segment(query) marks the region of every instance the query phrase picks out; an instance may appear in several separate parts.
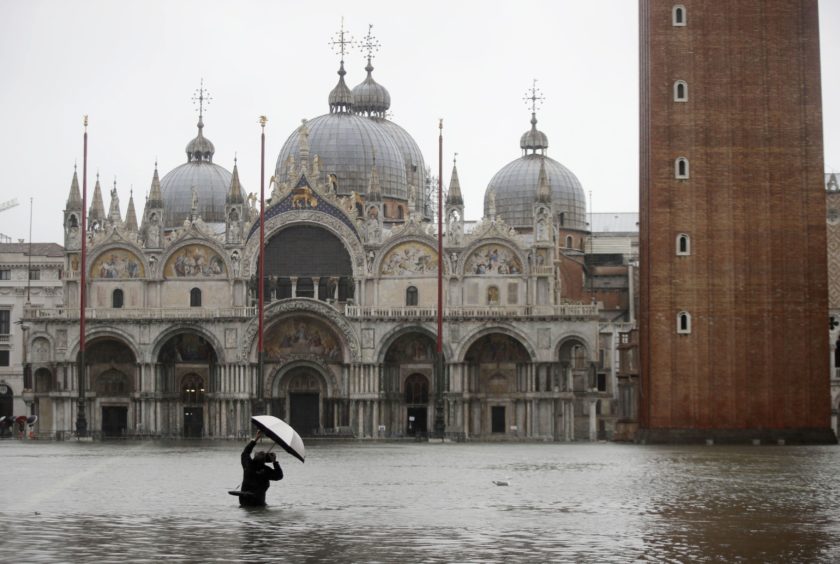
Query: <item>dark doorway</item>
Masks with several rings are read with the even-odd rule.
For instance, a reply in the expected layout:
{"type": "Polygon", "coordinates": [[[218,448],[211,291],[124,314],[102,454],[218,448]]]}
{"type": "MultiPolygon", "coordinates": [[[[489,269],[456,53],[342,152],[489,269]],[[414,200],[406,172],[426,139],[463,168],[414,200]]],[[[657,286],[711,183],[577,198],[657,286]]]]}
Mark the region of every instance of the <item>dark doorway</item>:
{"type": "Polygon", "coordinates": [[[203,407],[185,407],[184,410],[183,431],[184,437],[191,438],[201,438],[203,434],[203,407]]]}
{"type": "Polygon", "coordinates": [[[409,407],[407,410],[408,419],[407,424],[407,435],[412,436],[424,436],[427,432],[427,407],[409,407]]]}
{"type": "Polygon", "coordinates": [[[121,437],[125,435],[127,427],[127,407],[121,406],[102,406],[102,433],[103,437],[121,437]]]}
{"type": "Polygon", "coordinates": [[[290,425],[302,436],[316,434],[319,428],[319,394],[315,393],[290,393],[290,425]]]}
{"type": "Polygon", "coordinates": [[[505,412],[505,406],[492,406],[491,411],[491,433],[505,433],[506,429],[505,412]]]}

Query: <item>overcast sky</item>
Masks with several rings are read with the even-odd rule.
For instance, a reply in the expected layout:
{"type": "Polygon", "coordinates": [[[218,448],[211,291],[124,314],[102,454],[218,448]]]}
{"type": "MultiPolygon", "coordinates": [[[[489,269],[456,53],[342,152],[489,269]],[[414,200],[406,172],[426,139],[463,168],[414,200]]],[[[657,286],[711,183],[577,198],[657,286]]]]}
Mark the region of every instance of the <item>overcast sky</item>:
{"type": "MultiPolygon", "coordinates": [[[[336,83],[339,58],[328,45],[344,17],[345,27],[356,39],[364,36],[370,23],[381,47],[374,61],[374,78],[391,92],[391,118],[415,138],[436,175],[438,118],[444,118],[444,179],[448,182],[455,151],[468,220],[481,217],[484,191],[493,174],[520,155],[519,138],[529,127],[530,111],[523,99],[534,78],[545,100],[538,111],[539,127],[549,138],[548,154],[572,170],[584,185],[592,212],[638,210],[638,103],[637,4],[636,0],[451,1],[393,2],[214,1],[148,0],[140,1],[0,0],[0,169],[3,175],[0,203],[16,197],[21,205],[0,213],[0,233],[28,240],[30,196],[34,198],[33,240],[63,243],[62,214],[76,161],[81,177],[83,114],[89,114],[88,196],[92,195],[96,171],[101,173],[106,211],[115,176],[124,215],[132,186],[139,220],[157,159],[161,176],[186,161],[184,146],[196,135],[197,109],[191,100],[202,78],[212,98],[205,116],[205,134],[216,146],[214,162],[231,170],[236,154],[245,191],[259,193],[260,137],[258,115],[267,114],[266,179],[271,176],[280,147],[302,118],[312,118],[327,112],[327,95],[336,83]]],[[[826,169],[840,171],[840,36],[840,1],[820,0],[826,169]]],[[[356,50],[344,58],[350,88],[364,80],[364,55],[356,50]]]]}

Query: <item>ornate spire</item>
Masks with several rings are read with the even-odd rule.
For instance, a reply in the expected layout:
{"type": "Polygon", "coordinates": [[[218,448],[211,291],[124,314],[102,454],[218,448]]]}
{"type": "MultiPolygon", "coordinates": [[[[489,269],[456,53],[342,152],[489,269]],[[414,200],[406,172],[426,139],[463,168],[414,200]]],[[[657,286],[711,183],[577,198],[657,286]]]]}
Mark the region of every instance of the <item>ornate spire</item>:
{"type": "Polygon", "coordinates": [[[116,179],[115,177],[113,187],[110,194],[111,199],[108,217],[108,221],[112,224],[117,225],[122,223],[122,218],[121,216],[119,199],[116,186],[116,179]]]}
{"type": "Polygon", "coordinates": [[[344,69],[344,57],[347,47],[351,46],[355,42],[344,29],[344,19],[342,17],[340,30],[336,34],[330,43],[335,53],[340,54],[340,67],[338,72],[339,78],[338,84],[330,93],[328,100],[331,113],[349,112],[353,103],[353,97],[352,93],[344,80],[346,73],[344,69]]]}
{"type": "Polygon", "coordinates": [[[135,233],[138,231],[138,226],[134,202],[133,197],[133,188],[130,192],[130,196],[127,209],[125,221],[125,227],[127,231],[135,233]]]}
{"type": "Polygon", "coordinates": [[[530,106],[531,112],[531,129],[522,135],[520,141],[520,146],[526,155],[530,149],[534,155],[537,150],[545,151],[548,147],[548,141],[547,136],[536,128],[537,121],[536,116],[536,111],[539,107],[544,99],[541,92],[536,86],[537,79],[534,79],[531,88],[523,99],[530,106]]]}
{"type": "Polygon", "coordinates": [[[453,167],[446,202],[447,205],[463,206],[464,204],[463,198],[461,192],[457,169],[457,152],[453,161],[453,167]]]}
{"type": "Polygon", "coordinates": [[[160,182],[158,173],[157,162],[155,162],[155,167],[149,195],[146,204],[147,207],[152,208],[163,208],[163,203],[160,182]]]}
{"type": "Polygon", "coordinates": [[[551,190],[545,167],[545,160],[541,158],[540,169],[538,179],[537,201],[543,203],[551,203],[551,190]]]}
{"type": "Polygon", "coordinates": [[[372,166],[368,189],[366,196],[367,201],[377,202],[382,201],[382,194],[376,164],[376,159],[375,148],[373,151],[373,164],[372,166]]]}
{"type": "Polygon", "coordinates": [[[244,203],[244,198],[242,194],[242,190],[239,178],[237,160],[235,157],[231,181],[229,191],[226,198],[226,204],[240,204],[244,203]]]}
{"type": "Polygon", "coordinates": [[[94,190],[91,206],[88,212],[88,216],[89,224],[93,224],[94,221],[102,222],[105,218],[104,206],[99,177],[98,172],[94,190]]]}
{"type": "Polygon", "coordinates": [[[66,210],[81,210],[82,206],[82,203],[77,174],[75,166],[69,194],[66,204],[66,210]]]}

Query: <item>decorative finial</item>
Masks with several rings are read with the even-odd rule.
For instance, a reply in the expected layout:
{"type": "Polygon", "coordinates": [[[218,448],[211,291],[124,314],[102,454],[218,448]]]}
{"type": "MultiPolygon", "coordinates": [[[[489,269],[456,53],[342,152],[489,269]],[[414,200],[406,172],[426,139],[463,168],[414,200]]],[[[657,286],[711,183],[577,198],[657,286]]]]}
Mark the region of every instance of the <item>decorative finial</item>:
{"type": "Polygon", "coordinates": [[[77,162],[78,161],[74,160],[74,172],[78,171],[77,170],[77,162]]]}
{"type": "Polygon", "coordinates": [[[237,165],[238,159],[238,152],[235,152],[234,161],[235,166],[237,165]]]}
{"type": "Polygon", "coordinates": [[[457,158],[458,154],[459,153],[455,152],[453,158],[453,165],[454,167],[457,163],[457,158]]]}
{"type": "Polygon", "coordinates": [[[83,117],[83,123],[86,131],[88,124],[88,116],[86,113],[83,117]]]}
{"type": "Polygon", "coordinates": [[[349,34],[344,28],[344,18],[342,15],[340,29],[329,43],[335,53],[340,55],[342,63],[343,62],[345,54],[355,42],[349,34]]]}
{"type": "Polygon", "coordinates": [[[261,126],[262,129],[264,129],[268,119],[265,115],[260,115],[259,118],[259,122],[261,126]]]}
{"type": "Polygon", "coordinates": [[[157,170],[158,166],[158,160],[157,155],[155,159],[154,166],[155,170],[157,170]]]}
{"type": "Polygon", "coordinates": [[[195,93],[192,98],[193,104],[198,103],[199,109],[199,114],[200,122],[203,117],[203,110],[205,104],[209,105],[209,104],[212,99],[208,91],[203,88],[203,77],[200,82],[200,87],[195,93]]]}
{"type": "Polygon", "coordinates": [[[531,111],[533,114],[541,105],[543,100],[545,99],[540,90],[536,86],[537,79],[533,79],[532,88],[528,91],[526,91],[526,96],[522,98],[526,103],[530,105],[531,111]]]}
{"type": "Polygon", "coordinates": [[[381,45],[379,41],[371,34],[373,25],[369,24],[368,32],[360,46],[363,51],[366,51],[367,55],[368,63],[370,63],[371,59],[375,57],[375,54],[379,49],[381,45]]]}
{"type": "Polygon", "coordinates": [[[439,129],[442,133],[443,123],[443,119],[441,118],[439,118],[439,129]]]}

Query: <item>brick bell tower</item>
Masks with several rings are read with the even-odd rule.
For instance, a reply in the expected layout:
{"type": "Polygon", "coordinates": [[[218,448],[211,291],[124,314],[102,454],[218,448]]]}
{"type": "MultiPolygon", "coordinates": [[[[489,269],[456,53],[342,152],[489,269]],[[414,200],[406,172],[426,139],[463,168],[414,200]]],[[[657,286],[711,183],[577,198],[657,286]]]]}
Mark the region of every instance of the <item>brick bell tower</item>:
{"type": "Polygon", "coordinates": [[[638,442],[836,443],[830,427],[829,361],[825,213],[819,38],[817,0],[745,0],[722,2],[715,0],[640,0],[640,346],[641,366],[640,429],[638,442]]]}

